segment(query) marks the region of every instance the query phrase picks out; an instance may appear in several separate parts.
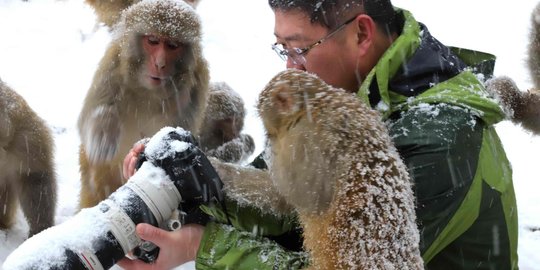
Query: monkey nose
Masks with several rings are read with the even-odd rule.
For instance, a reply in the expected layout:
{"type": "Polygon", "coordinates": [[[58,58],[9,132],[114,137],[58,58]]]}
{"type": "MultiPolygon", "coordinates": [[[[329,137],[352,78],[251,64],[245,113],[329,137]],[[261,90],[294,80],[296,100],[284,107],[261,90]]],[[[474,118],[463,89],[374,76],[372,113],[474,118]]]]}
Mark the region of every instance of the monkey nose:
{"type": "Polygon", "coordinates": [[[155,65],[157,69],[164,69],[166,66],[166,60],[163,58],[158,58],[157,60],[156,58],[155,65]]]}

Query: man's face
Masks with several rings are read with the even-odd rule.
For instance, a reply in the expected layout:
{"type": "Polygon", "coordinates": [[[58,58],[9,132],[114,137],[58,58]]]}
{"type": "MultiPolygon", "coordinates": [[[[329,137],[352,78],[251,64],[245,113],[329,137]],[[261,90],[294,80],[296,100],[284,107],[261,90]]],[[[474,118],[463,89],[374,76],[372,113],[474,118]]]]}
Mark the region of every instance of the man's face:
{"type": "MultiPolygon", "coordinates": [[[[347,31],[349,26],[345,26],[342,30],[307,52],[304,56],[306,60],[304,64],[294,63],[291,58],[287,60],[287,68],[294,68],[307,71],[315,74],[329,84],[335,87],[343,88],[349,91],[356,92],[359,85],[356,74],[357,68],[355,64],[356,58],[354,49],[354,45],[346,35],[352,31],[347,31]]],[[[301,49],[311,45],[327,35],[331,31],[323,26],[311,23],[308,16],[302,13],[295,11],[284,11],[275,10],[275,26],[274,33],[278,43],[283,45],[285,49],[290,49],[294,47],[301,49]]]]}

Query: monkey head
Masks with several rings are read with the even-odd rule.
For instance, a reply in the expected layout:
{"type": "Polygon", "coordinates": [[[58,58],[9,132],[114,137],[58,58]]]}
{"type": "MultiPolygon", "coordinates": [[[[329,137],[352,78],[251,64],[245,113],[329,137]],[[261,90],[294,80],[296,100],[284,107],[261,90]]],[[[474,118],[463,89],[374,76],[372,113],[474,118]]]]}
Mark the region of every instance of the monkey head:
{"type": "MultiPolygon", "coordinates": [[[[140,0],[85,0],[86,3],[93,8],[95,13],[97,17],[97,21],[104,24],[110,28],[116,24],[120,17],[122,10],[123,10],[136,3],[140,2],[140,0]]],[[[184,0],[195,8],[201,0],[184,0]]]]}
{"type": "Polygon", "coordinates": [[[239,94],[232,89],[226,82],[215,82],[210,84],[208,102],[204,121],[206,128],[213,129],[205,135],[211,135],[216,138],[220,138],[221,144],[225,142],[230,141],[239,136],[244,124],[245,110],[243,101],[239,94]]]}
{"type": "MultiPolygon", "coordinates": [[[[260,95],[258,106],[258,110],[269,139],[270,152],[268,162],[271,178],[280,192],[300,211],[319,212],[327,208],[332,200],[335,183],[327,179],[336,179],[335,173],[338,160],[332,155],[339,142],[335,136],[330,134],[326,128],[326,110],[331,110],[331,97],[325,94],[340,91],[331,87],[314,75],[298,70],[289,69],[278,74],[270,81],[260,95]]],[[[339,119],[328,119],[334,121],[339,119]]]]}
{"type": "Polygon", "coordinates": [[[279,73],[269,82],[261,93],[259,98],[258,109],[268,136],[271,138],[294,126],[302,117],[307,117],[312,118],[312,113],[317,113],[320,111],[311,111],[310,107],[319,105],[311,103],[318,101],[310,98],[314,96],[317,92],[329,91],[333,88],[315,76],[306,72],[289,69],[279,73]]]}
{"type": "Polygon", "coordinates": [[[189,76],[181,77],[186,74],[192,74],[195,65],[192,64],[197,56],[201,55],[200,41],[202,34],[200,19],[191,5],[183,1],[165,0],[141,1],[125,9],[115,30],[115,38],[119,39],[120,50],[121,68],[125,74],[131,74],[131,78],[125,78],[127,84],[131,80],[138,85],[142,85],[148,89],[171,89],[171,84],[174,88],[175,81],[189,81],[194,79],[189,76]]]}

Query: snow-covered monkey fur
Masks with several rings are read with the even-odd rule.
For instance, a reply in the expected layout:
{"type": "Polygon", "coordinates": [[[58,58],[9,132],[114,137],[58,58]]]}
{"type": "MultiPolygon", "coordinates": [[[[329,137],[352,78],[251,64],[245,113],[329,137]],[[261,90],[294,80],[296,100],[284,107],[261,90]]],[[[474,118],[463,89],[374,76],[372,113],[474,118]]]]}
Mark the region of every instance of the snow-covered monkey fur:
{"type": "MultiPolygon", "coordinates": [[[[97,18],[96,18],[99,23],[102,23],[111,28],[120,18],[121,12],[128,7],[132,5],[141,1],[142,0],[85,0],[85,2],[93,8],[97,18]]],[[[196,7],[201,0],[184,0],[188,3],[195,7],[196,7]]],[[[183,1],[179,0],[177,1],[183,1]]]]}
{"type": "Polygon", "coordinates": [[[0,230],[10,229],[14,224],[17,211],[19,204],[29,224],[30,229],[29,236],[36,234],[45,229],[54,225],[54,220],[57,198],[56,178],[54,164],[54,144],[52,134],[45,122],[33,111],[23,98],[14,91],[6,84],[0,80],[0,222],[0,230]]]}
{"type": "Polygon", "coordinates": [[[123,159],[136,142],[143,138],[151,136],[165,126],[179,126],[197,135],[204,116],[208,94],[209,72],[206,60],[202,57],[200,19],[191,6],[182,1],[172,0],[141,1],[124,11],[115,31],[115,35],[100,63],[86,97],[79,117],[78,126],[81,142],[80,153],[81,189],[80,208],[95,206],[123,184],[122,171],[123,159]],[[161,85],[153,87],[148,85],[148,66],[155,60],[143,48],[144,35],[151,35],[177,41],[182,47],[182,55],[166,63],[167,73],[159,76],[164,76],[161,85]]]}
{"type": "Polygon", "coordinates": [[[290,214],[292,210],[297,212],[304,232],[304,246],[311,256],[310,269],[424,269],[419,249],[419,233],[415,222],[414,197],[408,173],[396,150],[378,113],[364,104],[353,94],[331,87],[315,76],[302,71],[290,69],[280,73],[271,80],[260,95],[258,109],[270,142],[269,169],[267,175],[253,168],[240,169],[213,161],[223,180],[227,196],[237,201],[258,207],[263,213],[290,214]]]}
{"type": "Polygon", "coordinates": [[[512,79],[506,76],[497,77],[488,81],[486,86],[487,90],[494,94],[503,107],[509,119],[513,122],[520,125],[525,129],[532,132],[537,135],[540,135],[540,2],[533,11],[531,17],[531,28],[529,38],[529,43],[527,59],[528,67],[531,78],[534,84],[534,88],[527,91],[521,91],[512,79]]]}
{"type": "Polygon", "coordinates": [[[209,87],[209,95],[203,123],[201,127],[200,138],[199,144],[206,155],[214,157],[226,162],[241,162],[247,159],[255,149],[254,139],[248,134],[241,133],[244,125],[244,119],[246,114],[242,97],[236,92],[225,82],[212,82],[209,87]]]}
{"type": "Polygon", "coordinates": [[[531,89],[527,91],[521,91],[512,79],[506,76],[501,76],[488,80],[486,84],[486,89],[493,94],[500,103],[508,118],[514,123],[520,125],[526,130],[533,132],[535,134],[540,135],[540,92],[536,89],[531,89]]]}

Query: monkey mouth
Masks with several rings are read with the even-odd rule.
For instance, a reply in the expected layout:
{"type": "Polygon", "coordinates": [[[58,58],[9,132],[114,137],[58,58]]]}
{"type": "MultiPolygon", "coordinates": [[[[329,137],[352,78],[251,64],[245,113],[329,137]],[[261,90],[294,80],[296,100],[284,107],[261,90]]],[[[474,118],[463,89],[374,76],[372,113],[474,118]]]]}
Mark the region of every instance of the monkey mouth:
{"type": "Polygon", "coordinates": [[[163,77],[148,75],[150,84],[155,85],[163,85],[161,84],[165,83],[166,78],[163,78],[163,77]]]}

